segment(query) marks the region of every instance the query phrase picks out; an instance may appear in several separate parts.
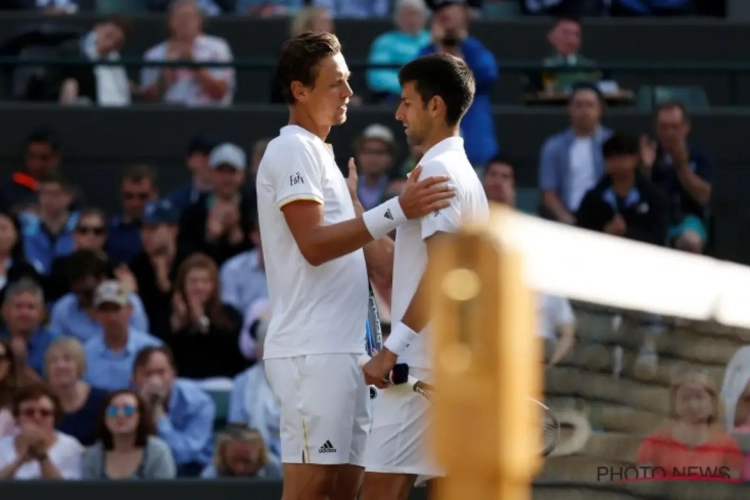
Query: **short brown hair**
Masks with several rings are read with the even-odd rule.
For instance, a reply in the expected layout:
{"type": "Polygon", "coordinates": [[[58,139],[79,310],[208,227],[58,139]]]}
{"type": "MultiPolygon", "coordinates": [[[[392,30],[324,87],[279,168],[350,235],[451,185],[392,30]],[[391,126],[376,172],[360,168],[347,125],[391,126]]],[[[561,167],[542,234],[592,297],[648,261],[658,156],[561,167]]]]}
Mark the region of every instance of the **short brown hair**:
{"type": "Polygon", "coordinates": [[[282,95],[287,104],[295,104],[295,99],[291,91],[291,84],[297,80],[305,86],[312,87],[317,76],[317,69],[320,62],[326,57],[335,55],[341,52],[341,45],[338,39],[334,34],[322,32],[305,32],[286,41],[282,47],[282,53],[276,71],[276,79],[281,88],[282,95]]]}
{"type": "Polygon", "coordinates": [[[658,116],[662,111],[666,111],[670,110],[677,109],[681,112],[684,121],[688,122],[690,120],[686,106],[682,102],[675,100],[668,100],[657,104],[655,112],[655,116],[659,117],[658,116]]]}
{"type": "Polygon", "coordinates": [[[122,179],[132,182],[137,183],[147,180],[151,181],[153,188],[157,188],[157,173],[152,167],[146,164],[135,164],[127,167],[124,171],[122,179]]]}
{"type": "Polygon", "coordinates": [[[137,369],[144,367],[150,360],[153,354],[158,353],[162,353],[167,359],[171,367],[176,371],[176,364],[174,360],[174,356],[170,348],[164,345],[160,346],[152,346],[146,347],[139,351],[134,359],[133,368],[133,373],[135,373],[137,369]]]}
{"type": "Polygon", "coordinates": [[[113,450],[113,438],[111,433],[107,427],[105,422],[108,408],[117,396],[126,394],[134,396],[137,402],[137,406],[139,422],[136,431],[136,435],[135,446],[143,448],[147,445],[148,437],[156,435],[156,430],[151,413],[144,400],[138,393],[131,390],[121,390],[109,393],[101,405],[97,421],[97,438],[102,441],[103,446],[105,450],[113,450]]]}
{"type": "Polygon", "coordinates": [[[124,37],[127,38],[132,34],[133,28],[132,22],[127,18],[121,15],[114,14],[107,17],[105,22],[113,25],[120,29],[123,33],[124,37]]]}
{"type": "Polygon", "coordinates": [[[18,389],[13,398],[11,409],[12,414],[15,418],[19,417],[21,404],[28,401],[34,401],[46,397],[52,401],[54,408],[54,417],[55,423],[59,422],[63,415],[62,408],[59,397],[48,385],[41,383],[36,383],[24,386],[18,389]]]}

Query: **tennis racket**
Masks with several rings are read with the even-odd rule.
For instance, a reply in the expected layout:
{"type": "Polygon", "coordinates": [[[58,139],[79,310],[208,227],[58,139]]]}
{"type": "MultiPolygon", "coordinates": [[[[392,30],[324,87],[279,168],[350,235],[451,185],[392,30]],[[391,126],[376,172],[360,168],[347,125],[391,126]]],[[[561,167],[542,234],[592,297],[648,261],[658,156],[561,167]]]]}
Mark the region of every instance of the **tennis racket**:
{"type": "Polygon", "coordinates": [[[556,447],[561,433],[561,426],[557,417],[553,411],[545,405],[530,397],[529,400],[534,406],[534,410],[538,412],[541,421],[542,435],[542,441],[541,439],[542,449],[541,454],[546,457],[551,454],[556,447]]]}
{"type": "MultiPolygon", "coordinates": [[[[366,325],[365,348],[367,355],[371,357],[376,355],[383,348],[383,337],[381,324],[377,304],[371,284],[369,287],[368,314],[366,325]]],[[[370,387],[370,395],[371,399],[377,398],[377,389],[374,387],[370,387]]]]}
{"type": "MultiPolygon", "coordinates": [[[[431,399],[434,388],[431,384],[422,381],[408,374],[409,367],[405,364],[397,364],[389,374],[385,377],[384,381],[391,385],[400,386],[404,385],[427,400],[431,399]]],[[[371,358],[365,354],[359,358],[358,363],[361,369],[371,358]]]]}

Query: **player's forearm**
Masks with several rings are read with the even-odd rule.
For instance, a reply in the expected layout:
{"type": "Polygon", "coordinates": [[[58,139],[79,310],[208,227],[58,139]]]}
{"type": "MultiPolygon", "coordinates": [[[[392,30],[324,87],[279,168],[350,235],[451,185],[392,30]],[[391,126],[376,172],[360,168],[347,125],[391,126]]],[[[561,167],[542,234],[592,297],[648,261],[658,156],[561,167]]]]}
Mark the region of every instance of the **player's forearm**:
{"type": "Polygon", "coordinates": [[[355,251],[364,247],[370,243],[385,237],[401,223],[407,220],[401,208],[398,199],[394,198],[366,212],[357,218],[331,225],[322,225],[312,228],[301,238],[297,238],[298,245],[305,259],[313,266],[317,266],[355,251]]]}
{"type": "Polygon", "coordinates": [[[393,274],[393,265],[394,243],[388,236],[371,242],[364,247],[364,251],[368,274],[371,280],[378,283],[380,287],[390,288],[392,284],[393,274]]]}

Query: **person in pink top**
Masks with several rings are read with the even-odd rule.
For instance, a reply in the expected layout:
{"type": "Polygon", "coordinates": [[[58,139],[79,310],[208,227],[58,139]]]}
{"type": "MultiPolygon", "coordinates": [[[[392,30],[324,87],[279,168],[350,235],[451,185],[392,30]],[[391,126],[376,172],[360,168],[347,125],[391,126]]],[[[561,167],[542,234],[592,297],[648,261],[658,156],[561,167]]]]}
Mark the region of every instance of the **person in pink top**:
{"type": "Polygon", "coordinates": [[[700,372],[688,370],[673,379],[670,389],[669,423],[659,430],[646,437],[638,449],[636,461],[639,465],[654,467],[654,476],[673,476],[696,475],[704,477],[721,477],[726,479],[739,477],[743,464],[743,456],[738,444],[725,430],[722,420],[722,406],[715,386],[708,376],[700,372]]]}

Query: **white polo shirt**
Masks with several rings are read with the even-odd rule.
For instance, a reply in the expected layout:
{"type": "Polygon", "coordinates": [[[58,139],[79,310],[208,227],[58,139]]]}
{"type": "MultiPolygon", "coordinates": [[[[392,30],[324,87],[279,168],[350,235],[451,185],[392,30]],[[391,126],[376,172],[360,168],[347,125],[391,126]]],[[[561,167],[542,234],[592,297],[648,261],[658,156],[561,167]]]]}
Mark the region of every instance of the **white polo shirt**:
{"type": "MultiPolygon", "coordinates": [[[[447,175],[456,190],[456,196],[452,198],[450,206],[417,220],[410,220],[398,227],[395,240],[394,259],[392,309],[392,323],[401,321],[409,306],[425,271],[427,264],[427,249],[425,241],[438,232],[457,232],[462,225],[471,221],[486,220],[489,215],[488,202],[481,182],[465,154],[463,138],[451,137],[437,144],[426,152],[419,163],[423,168],[420,179],[438,175],[447,175]]],[[[426,332],[422,330],[417,341],[413,342],[399,358],[399,363],[405,363],[416,368],[431,368],[426,332]]]]}
{"type": "Polygon", "coordinates": [[[264,346],[264,359],[314,354],[364,353],[364,326],[367,318],[368,296],[368,280],[364,254],[361,249],[316,267],[311,266],[302,255],[281,211],[286,204],[301,200],[310,200],[323,204],[324,224],[329,225],[354,219],[355,213],[345,180],[335,161],[332,149],[314,134],[296,125],[290,125],[281,129],[280,135],[269,143],[259,166],[256,183],[259,221],[272,312],[272,316],[264,346]]]}

